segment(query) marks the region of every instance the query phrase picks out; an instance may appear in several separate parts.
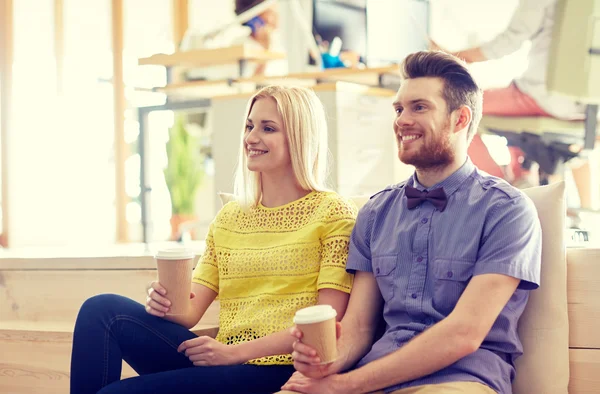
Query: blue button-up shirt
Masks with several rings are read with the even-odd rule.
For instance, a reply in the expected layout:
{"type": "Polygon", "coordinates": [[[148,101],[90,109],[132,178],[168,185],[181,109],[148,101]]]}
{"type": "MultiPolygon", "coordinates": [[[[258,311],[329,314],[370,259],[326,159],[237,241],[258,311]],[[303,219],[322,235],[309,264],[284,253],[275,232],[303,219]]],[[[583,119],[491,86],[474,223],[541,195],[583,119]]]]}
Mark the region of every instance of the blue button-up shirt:
{"type": "Polygon", "coordinates": [[[517,332],[517,324],[528,299],[528,291],[538,287],[540,279],[541,247],[541,231],[536,209],[528,197],[505,182],[480,171],[468,159],[462,167],[443,181],[431,188],[443,187],[449,200],[445,209],[442,213],[426,200],[412,210],[408,210],[404,186],[409,185],[425,191],[414,175],[405,182],[390,187],[371,198],[359,213],[352,236],[347,267],[349,271],[373,272],[384,300],[385,333],[359,363],[358,367],[387,355],[401,347],[417,335],[449,315],[473,276],[491,273],[504,274],[520,279],[520,285],[502,311],[479,349],[448,367],[422,378],[387,388],[386,392],[412,386],[458,381],[480,382],[503,394],[511,393],[511,383],[515,374],[514,361],[523,351],[517,332]]]}

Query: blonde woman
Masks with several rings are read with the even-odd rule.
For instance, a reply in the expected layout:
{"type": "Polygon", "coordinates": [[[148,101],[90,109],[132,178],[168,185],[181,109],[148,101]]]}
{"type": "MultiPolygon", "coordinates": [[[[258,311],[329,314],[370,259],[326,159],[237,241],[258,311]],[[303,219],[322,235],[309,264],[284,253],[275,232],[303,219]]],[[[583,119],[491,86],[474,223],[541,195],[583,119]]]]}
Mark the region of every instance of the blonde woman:
{"type": "Polygon", "coordinates": [[[247,110],[235,186],[236,201],[224,205],[210,226],[206,241],[206,249],[193,273],[191,312],[183,316],[168,316],[169,296],[158,282],[151,285],[145,307],[129,299],[115,295],[100,295],[87,300],[81,308],[75,327],[71,371],[71,394],[161,393],[193,394],[230,393],[270,393],[278,391],[294,372],[291,356],[293,339],[288,333],[296,309],[316,304],[329,304],[336,309],[339,320],[345,313],[353,278],[345,269],[350,235],[355,222],[356,206],[326,188],[327,133],[325,113],[321,103],[311,89],[271,86],[260,90],[250,99],[247,110]],[[189,330],[198,322],[218,294],[220,302],[220,328],[217,338],[198,337],[189,330]],[[122,359],[128,362],[141,376],[120,381],[122,359]]]}

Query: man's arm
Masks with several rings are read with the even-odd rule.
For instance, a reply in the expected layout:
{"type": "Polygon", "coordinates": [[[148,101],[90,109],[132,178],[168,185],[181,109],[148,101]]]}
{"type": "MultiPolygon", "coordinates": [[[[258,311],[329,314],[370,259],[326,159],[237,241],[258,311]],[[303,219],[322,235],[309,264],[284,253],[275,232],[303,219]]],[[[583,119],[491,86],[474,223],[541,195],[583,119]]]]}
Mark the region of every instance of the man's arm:
{"type": "MultiPolygon", "coordinates": [[[[398,350],[382,358],[343,375],[334,375],[322,380],[293,379],[284,386],[285,389],[305,393],[316,393],[331,392],[349,394],[361,394],[371,392],[425,376],[448,366],[477,350],[485,338],[500,313],[516,289],[520,281],[515,278],[500,274],[484,274],[472,278],[452,313],[445,319],[433,326],[398,350]]],[[[360,325],[351,324],[350,334],[343,343],[347,359],[343,366],[350,366],[363,354],[366,340],[361,338],[360,325]],[[351,346],[351,341],[357,341],[355,346],[351,346]]]]}
{"type": "Polygon", "coordinates": [[[445,368],[477,350],[480,346],[500,313],[516,289],[520,281],[515,278],[499,274],[485,274],[474,277],[465,290],[453,312],[445,319],[436,324],[395,352],[345,375],[345,379],[348,383],[348,393],[365,393],[415,379],[445,368]]]}

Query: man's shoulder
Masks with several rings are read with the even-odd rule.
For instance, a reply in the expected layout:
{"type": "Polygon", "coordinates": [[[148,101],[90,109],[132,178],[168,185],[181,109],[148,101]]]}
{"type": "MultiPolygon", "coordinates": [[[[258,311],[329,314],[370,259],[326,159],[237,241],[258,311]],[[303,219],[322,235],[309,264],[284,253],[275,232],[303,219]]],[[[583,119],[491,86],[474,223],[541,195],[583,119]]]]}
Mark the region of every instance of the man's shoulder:
{"type": "Polygon", "coordinates": [[[517,200],[525,196],[523,192],[502,179],[488,174],[479,170],[474,172],[472,176],[473,180],[472,187],[484,194],[485,196],[494,200],[501,201],[517,200]]]}
{"type": "Polygon", "coordinates": [[[388,198],[394,195],[398,192],[403,189],[407,182],[407,180],[405,180],[397,184],[393,184],[388,186],[380,191],[370,196],[369,200],[374,201],[376,201],[382,199],[388,198]]]}
{"type": "Polygon", "coordinates": [[[493,176],[481,171],[476,171],[473,175],[474,181],[472,187],[476,189],[477,193],[480,193],[481,200],[486,206],[485,211],[494,211],[501,207],[514,207],[509,210],[505,209],[506,213],[518,211],[530,211],[533,215],[536,211],[534,204],[524,191],[517,188],[511,185],[503,179],[493,176]]]}
{"type": "Polygon", "coordinates": [[[402,192],[407,181],[403,181],[397,184],[393,184],[388,186],[376,193],[370,196],[368,201],[365,203],[364,208],[365,208],[377,211],[380,208],[386,205],[395,198],[398,194],[402,192]]]}
{"type": "Polygon", "coordinates": [[[403,189],[407,182],[406,180],[397,184],[393,184],[388,186],[376,193],[370,196],[359,211],[359,216],[371,218],[369,220],[373,219],[380,211],[386,210],[390,203],[395,200],[395,198],[403,189]]]}

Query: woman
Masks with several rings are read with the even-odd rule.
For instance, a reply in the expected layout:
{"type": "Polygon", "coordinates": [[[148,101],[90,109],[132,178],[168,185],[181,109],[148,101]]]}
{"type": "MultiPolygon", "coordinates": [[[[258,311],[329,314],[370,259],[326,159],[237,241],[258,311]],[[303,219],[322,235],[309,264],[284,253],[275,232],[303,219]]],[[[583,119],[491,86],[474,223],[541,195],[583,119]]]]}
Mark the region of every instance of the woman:
{"type": "Polygon", "coordinates": [[[334,306],[339,320],[344,315],[353,279],[345,270],[349,239],[356,217],[356,206],[325,188],[327,148],[326,118],[322,105],[312,90],[272,86],[260,90],[249,100],[235,184],[236,200],[224,205],[210,226],[206,241],[206,249],[193,273],[191,306],[189,315],[176,316],[166,315],[169,309],[168,296],[158,282],[152,282],[145,306],[118,295],[100,295],[88,299],[81,308],[75,325],[71,370],[71,394],[157,393],[196,394],[225,393],[275,393],[293,373],[291,356],[293,339],[288,333],[295,310],[318,303],[334,306]],[[188,330],[198,322],[218,294],[220,302],[220,328],[217,338],[199,337],[188,330]],[[134,368],[140,376],[120,381],[122,359],[134,368]]]}

